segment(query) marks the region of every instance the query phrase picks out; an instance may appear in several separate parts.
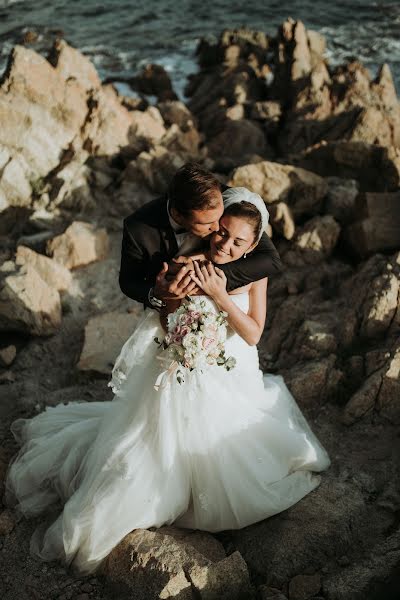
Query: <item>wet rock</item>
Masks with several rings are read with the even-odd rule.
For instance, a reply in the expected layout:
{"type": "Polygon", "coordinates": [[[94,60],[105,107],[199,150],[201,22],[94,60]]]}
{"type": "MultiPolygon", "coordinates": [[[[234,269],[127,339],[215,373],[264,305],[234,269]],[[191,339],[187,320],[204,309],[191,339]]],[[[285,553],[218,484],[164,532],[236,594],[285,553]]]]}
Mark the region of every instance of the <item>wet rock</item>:
{"type": "Polygon", "coordinates": [[[134,330],[140,315],[140,308],[137,304],[137,310],[132,313],[121,313],[115,312],[107,313],[91,318],[85,328],[85,339],[78,365],[79,370],[94,371],[103,374],[109,375],[116,359],[123,345],[129,336],[134,330]]]}
{"type": "Polygon", "coordinates": [[[0,350],[0,366],[4,366],[5,367],[10,366],[13,362],[16,356],[16,348],[14,345],[10,345],[6,347],[1,349],[0,350]]]}
{"type": "Polygon", "coordinates": [[[107,233],[105,229],[96,229],[92,224],[75,220],[64,232],[47,243],[47,252],[52,256],[54,260],[70,269],[91,263],[105,258],[108,252],[109,242],[107,233]]]}
{"type": "Polygon", "coordinates": [[[53,334],[59,327],[61,323],[61,306],[59,292],[48,285],[41,277],[32,265],[27,264],[19,268],[12,263],[3,265],[0,274],[0,331],[13,331],[32,334],[32,335],[45,336],[53,334]]]}
{"type": "Polygon", "coordinates": [[[328,188],[324,179],[315,174],[300,168],[271,162],[265,161],[259,163],[240,167],[234,171],[229,182],[230,186],[244,186],[261,195],[267,204],[279,201],[287,202],[295,218],[307,214],[312,214],[320,203],[328,188]]]}
{"type": "Polygon", "coordinates": [[[176,100],[177,97],[173,89],[171,80],[166,70],[161,65],[153,64],[147,64],[139,74],[130,80],[131,87],[142,94],[157,96],[160,101],[172,100],[176,100]]]}
{"type": "Polygon", "coordinates": [[[25,246],[18,246],[15,261],[17,265],[22,265],[29,264],[37,271],[42,279],[51,287],[59,291],[66,291],[70,288],[72,281],[72,276],[68,269],[58,262],[36,252],[25,246]]]}
{"type": "Polygon", "coordinates": [[[321,579],[320,575],[317,574],[313,575],[298,575],[291,579],[289,583],[289,600],[307,600],[312,597],[316,595],[320,591],[321,587],[321,579]]]}

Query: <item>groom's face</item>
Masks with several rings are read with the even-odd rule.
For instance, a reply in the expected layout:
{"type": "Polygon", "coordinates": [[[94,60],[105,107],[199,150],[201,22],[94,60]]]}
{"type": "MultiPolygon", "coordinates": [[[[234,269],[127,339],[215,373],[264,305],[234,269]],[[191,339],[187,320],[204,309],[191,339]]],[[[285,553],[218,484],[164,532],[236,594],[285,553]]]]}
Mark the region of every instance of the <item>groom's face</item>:
{"type": "Polygon", "coordinates": [[[189,215],[184,220],[184,225],[188,231],[201,238],[207,239],[212,233],[219,230],[219,221],[224,211],[223,201],[221,192],[216,191],[210,201],[210,208],[191,211],[189,215]]]}

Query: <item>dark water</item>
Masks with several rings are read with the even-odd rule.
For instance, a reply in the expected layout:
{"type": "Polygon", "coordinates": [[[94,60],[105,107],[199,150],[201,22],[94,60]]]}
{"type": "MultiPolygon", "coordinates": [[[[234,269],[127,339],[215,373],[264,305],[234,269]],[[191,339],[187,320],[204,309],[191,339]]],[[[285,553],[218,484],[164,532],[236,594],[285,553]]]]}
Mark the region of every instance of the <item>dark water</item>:
{"type": "Polygon", "coordinates": [[[55,30],[62,30],[66,39],[92,59],[103,78],[110,75],[129,76],[147,62],[157,62],[165,66],[170,73],[176,90],[182,95],[186,75],[196,70],[193,54],[200,36],[215,38],[223,28],[245,25],[274,35],[283,20],[289,16],[302,20],[308,28],[317,30],[326,36],[328,43],[328,58],[332,65],[356,56],[369,67],[374,75],[379,64],[388,62],[394,74],[398,91],[400,86],[400,1],[390,2],[315,0],[295,0],[284,2],[276,0],[146,0],[108,0],[101,2],[90,0],[0,0],[0,71],[4,68],[8,54],[14,44],[20,42],[26,30],[35,30],[40,37],[32,47],[39,50],[46,49],[56,34],[55,30]]]}

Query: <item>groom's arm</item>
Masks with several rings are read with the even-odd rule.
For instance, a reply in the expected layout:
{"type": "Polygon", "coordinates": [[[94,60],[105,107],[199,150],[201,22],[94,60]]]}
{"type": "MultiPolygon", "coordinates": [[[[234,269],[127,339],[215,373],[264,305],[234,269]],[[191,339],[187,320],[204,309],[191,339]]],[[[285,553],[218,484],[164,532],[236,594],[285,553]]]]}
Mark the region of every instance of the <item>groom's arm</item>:
{"type": "Polygon", "coordinates": [[[133,233],[128,228],[124,219],[121,253],[121,260],[119,278],[119,283],[121,291],[127,296],[149,307],[148,300],[148,294],[150,289],[154,284],[154,278],[149,276],[150,266],[150,262],[148,253],[144,247],[133,233]]]}
{"type": "Polygon", "coordinates": [[[224,271],[227,278],[227,290],[230,291],[255,281],[281,273],[283,269],[282,263],[278,253],[273,243],[264,232],[259,243],[253,251],[245,257],[232,262],[224,264],[218,264],[217,266],[224,271]]]}

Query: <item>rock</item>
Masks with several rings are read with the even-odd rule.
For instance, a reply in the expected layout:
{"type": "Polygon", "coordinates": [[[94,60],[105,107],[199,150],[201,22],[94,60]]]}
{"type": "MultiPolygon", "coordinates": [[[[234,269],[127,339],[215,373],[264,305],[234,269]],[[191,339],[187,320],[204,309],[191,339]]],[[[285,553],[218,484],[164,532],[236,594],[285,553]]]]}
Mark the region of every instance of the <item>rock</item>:
{"type": "Polygon", "coordinates": [[[398,301],[400,290],[400,254],[396,254],[389,262],[384,261],[377,275],[365,279],[365,288],[363,291],[362,318],[360,329],[361,336],[367,339],[372,339],[384,335],[388,330],[392,323],[398,308],[398,301]]]}
{"type": "MultiPolygon", "coordinates": [[[[156,107],[151,106],[145,111],[133,111],[130,113],[132,122],[132,134],[133,134],[146,145],[158,143],[166,133],[166,131],[162,117],[159,111],[156,107]]],[[[143,145],[142,149],[146,149],[143,145]]]]}
{"type": "Polygon", "coordinates": [[[157,107],[163,119],[167,126],[176,124],[182,131],[195,124],[195,118],[183,102],[176,100],[174,101],[166,101],[157,103],[157,107]]]}
{"type": "Polygon", "coordinates": [[[236,599],[250,596],[251,590],[246,566],[238,551],[226,558],[222,547],[210,534],[198,531],[183,531],[172,527],[163,527],[154,531],[137,529],[123,539],[107,558],[102,568],[103,572],[111,582],[126,585],[134,596],[146,598],[158,597],[167,598],[178,596],[183,599],[193,600],[194,598],[215,599],[223,598],[236,599]]]}
{"type": "Polygon", "coordinates": [[[344,424],[350,425],[365,416],[370,414],[374,409],[376,400],[382,381],[382,377],[379,372],[368,377],[359,390],[351,397],[344,410],[342,419],[344,424]]]}
{"type": "Polygon", "coordinates": [[[295,225],[293,217],[290,209],[285,202],[277,202],[268,206],[271,221],[273,225],[274,230],[280,233],[285,239],[290,240],[293,238],[295,231],[295,225]]]}
{"type": "Polygon", "coordinates": [[[257,154],[264,156],[270,153],[263,131],[256,123],[245,119],[239,120],[228,120],[225,124],[222,131],[215,136],[209,141],[207,146],[210,157],[221,160],[224,159],[232,159],[235,163],[243,156],[244,150],[247,155],[252,154],[257,154]]]}
{"type": "Polygon", "coordinates": [[[10,345],[6,347],[1,349],[0,350],[0,366],[8,367],[12,364],[16,356],[16,348],[14,345],[10,345]]]}
{"type": "Polygon", "coordinates": [[[161,65],[153,64],[147,64],[139,74],[130,80],[130,84],[132,88],[141,93],[147,95],[152,95],[157,96],[159,100],[177,100],[177,96],[173,90],[171,79],[165,69],[161,65]]]}
{"type": "Polygon", "coordinates": [[[287,202],[295,218],[305,215],[312,215],[326,193],[328,188],[327,184],[321,177],[303,169],[286,165],[264,161],[256,164],[243,166],[235,169],[228,184],[232,186],[244,186],[261,195],[267,204],[279,201],[287,202]]]}
{"type": "Polygon", "coordinates": [[[179,153],[170,152],[162,146],[156,146],[148,152],[142,152],[137,158],[135,162],[130,165],[125,174],[127,179],[141,181],[154,193],[160,194],[164,193],[167,189],[172,177],[179,168],[185,164],[186,160],[185,156],[179,153]]]}
{"type": "Polygon", "coordinates": [[[11,533],[15,526],[15,519],[12,511],[8,509],[4,509],[0,514],[0,535],[7,535],[11,533]]]}
{"type": "Polygon", "coordinates": [[[355,481],[339,481],[337,475],[328,472],[323,475],[322,481],[317,489],[283,513],[245,528],[244,530],[232,532],[232,543],[244,558],[253,577],[262,579],[266,584],[281,587],[298,573],[315,572],[328,562],[335,554],[342,555],[352,548],[357,535],[356,531],[370,514],[370,509],[364,498],[361,490],[355,481]]]}
{"type": "Polygon", "coordinates": [[[24,246],[18,246],[15,261],[17,265],[22,265],[29,264],[37,271],[42,279],[51,287],[59,291],[66,291],[70,288],[72,281],[72,276],[68,269],[56,261],[37,253],[29,248],[24,246]]]}
{"type": "Polygon", "coordinates": [[[324,358],[296,365],[291,370],[284,374],[285,382],[298,403],[302,407],[309,407],[319,405],[325,402],[337,393],[337,389],[342,380],[343,376],[340,370],[335,368],[336,359],[335,355],[331,354],[324,358]]]}
{"type": "Polygon", "coordinates": [[[0,273],[0,331],[13,331],[35,335],[46,336],[55,333],[61,324],[61,305],[58,291],[50,287],[40,276],[34,267],[28,264],[18,269],[15,265],[8,265],[4,264],[0,273]]]}
{"type": "Polygon", "coordinates": [[[400,424],[400,348],[397,348],[389,360],[387,368],[383,375],[382,382],[378,397],[377,408],[379,412],[393,423],[397,425],[400,424]]]}
{"type": "Polygon", "coordinates": [[[61,77],[65,80],[72,78],[76,79],[85,90],[91,90],[101,87],[101,81],[95,68],[91,61],[80,52],[61,39],[56,39],[50,51],[48,58],[49,63],[53,66],[61,77]]]}
{"type": "Polygon", "coordinates": [[[302,227],[297,230],[293,243],[293,250],[289,250],[284,256],[285,263],[295,266],[299,264],[316,264],[325,260],[332,254],[338,239],[340,231],[340,225],[329,215],[320,217],[320,216],[315,217],[309,221],[302,227]]]}
{"type": "Polygon", "coordinates": [[[88,322],[85,328],[85,339],[78,365],[79,370],[92,371],[104,374],[109,375],[122,346],[135,328],[140,314],[138,304],[137,309],[134,313],[121,313],[115,312],[107,313],[91,318],[88,322]]]}
{"type": "Polygon", "coordinates": [[[109,244],[108,236],[105,229],[96,229],[92,224],[79,221],[75,221],[67,228],[63,234],[57,236],[47,243],[47,252],[52,256],[54,260],[70,269],[91,263],[105,258],[108,252],[109,244]]]}
{"type": "Polygon", "coordinates": [[[257,590],[259,600],[287,600],[287,596],[277,588],[270,587],[266,585],[260,585],[257,590]]]}
{"type": "Polygon", "coordinates": [[[324,176],[333,176],[348,179],[357,180],[361,191],[378,192],[396,191],[400,186],[400,149],[392,147],[385,148],[363,142],[341,141],[334,141],[329,143],[323,142],[297,156],[293,156],[294,164],[324,176]]]}
{"type": "Polygon", "coordinates": [[[17,246],[24,246],[30,248],[35,251],[40,253],[45,250],[46,242],[50,239],[54,237],[54,231],[46,230],[48,231],[40,231],[40,232],[28,235],[24,235],[18,238],[17,242],[17,246]]]}
{"type": "Polygon", "coordinates": [[[346,239],[349,246],[353,252],[359,257],[364,258],[369,255],[380,251],[392,251],[400,248],[400,192],[394,192],[392,193],[367,193],[363,194],[358,198],[354,212],[357,216],[357,221],[349,226],[346,231],[346,239]]]}
{"type": "Polygon", "coordinates": [[[356,207],[356,201],[359,191],[359,186],[357,181],[353,179],[344,179],[336,177],[328,177],[326,180],[328,184],[328,189],[326,199],[324,212],[325,212],[333,216],[335,220],[341,224],[347,224],[359,217],[356,207]]]}
{"type": "Polygon", "coordinates": [[[224,559],[216,563],[205,566],[195,566],[190,572],[190,579],[194,589],[197,593],[199,598],[205,599],[226,600],[239,600],[245,598],[253,598],[247,566],[240,553],[236,551],[224,559]]]}
{"type": "Polygon", "coordinates": [[[291,579],[289,583],[289,600],[307,600],[316,595],[320,591],[321,587],[321,578],[319,574],[313,575],[298,575],[291,579]]]}
{"type": "Polygon", "coordinates": [[[187,127],[185,131],[183,131],[174,123],[169,129],[161,141],[162,145],[172,152],[183,154],[189,160],[197,157],[199,153],[200,137],[199,132],[193,126],[187,127]]]}

